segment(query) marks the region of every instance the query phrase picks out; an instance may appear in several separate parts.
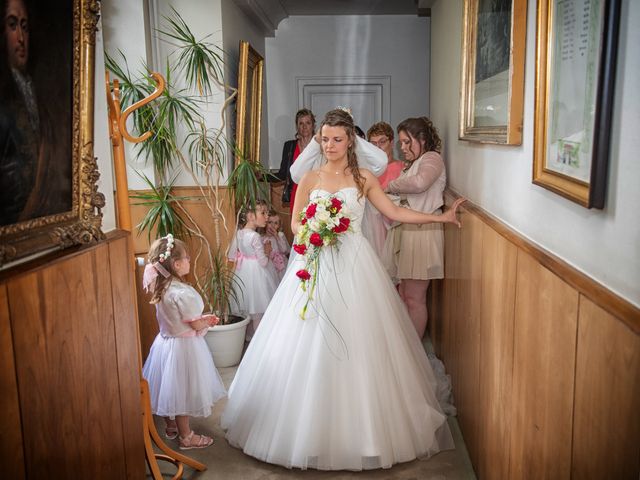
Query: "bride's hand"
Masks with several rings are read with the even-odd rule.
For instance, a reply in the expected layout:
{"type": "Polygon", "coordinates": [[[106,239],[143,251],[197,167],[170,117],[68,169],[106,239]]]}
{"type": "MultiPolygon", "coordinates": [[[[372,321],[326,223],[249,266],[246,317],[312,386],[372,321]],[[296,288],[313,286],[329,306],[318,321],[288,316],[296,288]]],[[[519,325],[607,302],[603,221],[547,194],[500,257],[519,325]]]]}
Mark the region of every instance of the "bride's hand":
{"type": "Polygon", "coordinates": [[[461,224],[457,216],[457,208],[467,200],[464,198],[457,198],[453,203],[442,215],[443,217],[443,223],[452,223],[456,225],[460,228],[461,224]]]}

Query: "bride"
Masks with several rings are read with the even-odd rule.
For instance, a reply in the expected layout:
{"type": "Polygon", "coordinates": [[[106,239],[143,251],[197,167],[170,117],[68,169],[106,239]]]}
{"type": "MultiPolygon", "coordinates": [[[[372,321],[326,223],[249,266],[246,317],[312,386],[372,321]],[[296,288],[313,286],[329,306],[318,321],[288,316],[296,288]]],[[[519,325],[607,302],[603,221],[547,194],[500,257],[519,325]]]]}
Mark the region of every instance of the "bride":
{"type": "Polygon", "coordinates": [[[375,253],[359,231],[366,197],[385,217],[404,223],[459,223],[455,214],[462,198],[441,215],[430,215],[397,206],[387,199],[374,175],[370,171],[358,168],[354,148],[355,136],[353,118],[342,109],[328,112],[321,126],[321,142],[326,164],[303,175],[296,193],[292,228],[295,234],[301,227],[300,213],[310,200],[334,196],[341,200],[351,220],[349,231],[340,235],[338,243],[322,247],[316,270],[317,278],[313,292],[302,288],[297,272],[305,267],[305,256],[299,254],[288,269],[262,319],[231,385],[222,421],[228,443],[261,460],[289,467],[329,470],[356,470],[384,468],[454,447],[446,418],[436,399],[436,378],[404,305],[375,253]],[[306,315],[300,314],[307,302],[306,315]]]}

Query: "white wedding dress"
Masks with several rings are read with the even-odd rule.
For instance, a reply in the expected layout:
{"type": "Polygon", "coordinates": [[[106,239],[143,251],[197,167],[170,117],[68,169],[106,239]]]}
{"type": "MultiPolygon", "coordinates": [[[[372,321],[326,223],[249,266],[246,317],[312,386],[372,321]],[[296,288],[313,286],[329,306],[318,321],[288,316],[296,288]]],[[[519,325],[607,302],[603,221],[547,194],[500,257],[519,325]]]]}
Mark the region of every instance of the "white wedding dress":
{"type": "MultiPolygon", "coordinates": [[[[445,416],[436,399],[437,380],[403,303],[377,256],[359,231],[365,199],[358,199],[358,190],[349,186],[334,194],[346,202],[353,230],[341,236],[341,242],[333,247],[324,247],[321,253],[317,285],[304,320],[299,316],[308,294],[301,289],[295,272],[304,266],[304,257],[298,256],[289,266],[247,350],[228,393],[228,402],[222,417],[222,427],[230,444],[263,461],[290,467],[330,470],[357,470],[383,468],[455,447],[445,416]]],[[[313,190],[312,198],[331,194],[323,190],[313,190]]]]}

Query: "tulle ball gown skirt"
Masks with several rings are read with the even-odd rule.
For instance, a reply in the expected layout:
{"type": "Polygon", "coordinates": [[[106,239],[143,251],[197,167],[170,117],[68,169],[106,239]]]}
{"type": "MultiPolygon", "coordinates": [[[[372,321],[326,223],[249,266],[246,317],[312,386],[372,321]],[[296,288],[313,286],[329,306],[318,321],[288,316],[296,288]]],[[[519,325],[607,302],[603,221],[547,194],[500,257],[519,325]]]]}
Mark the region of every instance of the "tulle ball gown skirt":
{"type": "Polygon", "coordinates": [[[149,383],[152,412],[157,415],[174,418],[179,415],[186,415],[196,417],[208,417],[216,401],[225,396],[226,392],[221,378],[213,362],[211,354],[203,337],[191,337],[185,338],[165,337],[158,333],[143,368],[143,376],[149,383]]]}
{"type": "Polygon", "coordinates": [[[229,400],[222,418],[228,441],[248,454],[264,461],[289,467],[329,470],[356,470],[384,468],[454,447],[446,419],[436,399],[436,379],[404,306],[389,278],[369,244],[360,234],[346,234],[339,247],[326,247],[321,254],[318,282],[305,319],[299,317],[308,293],[302,291],[295,272],[304,266],[303,258],[299,257],[291,263],[251,342],[229,391],[229,400]]]}

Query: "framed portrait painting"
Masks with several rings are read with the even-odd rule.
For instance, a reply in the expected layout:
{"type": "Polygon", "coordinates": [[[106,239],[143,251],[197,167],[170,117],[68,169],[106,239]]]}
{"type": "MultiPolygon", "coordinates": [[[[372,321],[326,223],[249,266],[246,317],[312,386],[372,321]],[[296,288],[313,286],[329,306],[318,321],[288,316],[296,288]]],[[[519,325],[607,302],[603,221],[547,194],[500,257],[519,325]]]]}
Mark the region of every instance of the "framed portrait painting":
{"type": "Polygon", "coordinates": [[[527,0],[464,0],[459,136],[459,139],[476,142],[515,145],[520,145],[522,140],[526,20],[527,0]]]}
{"type": "Polygon", "coordinates": [[[533,182],[588,208],[603,208],[605,201],[610,137],[620,10],[620,0],[538,0],[537,21],[536,81],[533,182]]]}
{"type": "Polygon", "coordinates": [[[43,251],[94,241],[103,237],[100,229],[104,196],[97,192],[96,183],[99,176],[93,153],[93,115],[95,34],[99,11],[99,2],[89,0],[61,0],[54,2],[30,0],[0,0],[0,11],[4,14],[0,35],[0,266],[43,251]]]}

